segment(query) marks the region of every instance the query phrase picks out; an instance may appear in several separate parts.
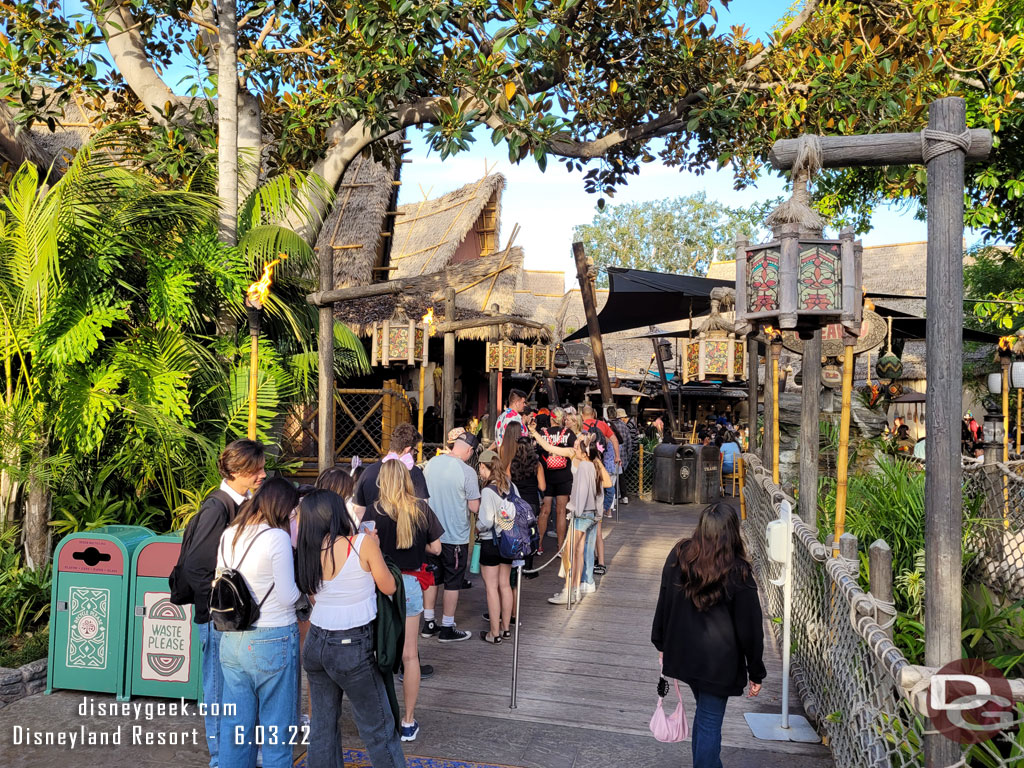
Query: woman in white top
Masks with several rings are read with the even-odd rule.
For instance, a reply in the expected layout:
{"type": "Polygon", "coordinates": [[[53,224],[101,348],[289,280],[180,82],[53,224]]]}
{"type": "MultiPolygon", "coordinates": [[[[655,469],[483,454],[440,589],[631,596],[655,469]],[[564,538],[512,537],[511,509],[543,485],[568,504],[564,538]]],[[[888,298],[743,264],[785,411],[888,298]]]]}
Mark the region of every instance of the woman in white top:
{"type": "Polygon", "coordinates": [[[224,680],[223,703],[235,705],[233,712],[226,706],[221,720],[220,741],[220,764],[226,768],[246,768],[255,764],[258,746],[262,746],[265,768],[290,768],[292,761],[292,744],[302,739],[297,727],[298,631],[294,606],[300,596],[294,577],[294,562],[288,529],[290,513],[298,501],[298,492],[291,483],[282,479],[273,479],[264,483],[254,496],[243,504],[221,537],[218,549],[218,569],[232,568],[240,572],[260,609],[258,619],[248,631],[222,633],[220,658],[224,680]]]}
{"type": "Polygon", "coordinates": [[[498,516],[511,491],[518,492],[511,483],[508,464],[494,451],[486,450],[480,454],[479,473],[482,486],[480,505],[476,527],[481,549],[480,560],[481,572],[485,585],[490,629],[479,633],[482,640],[493,645],[501,644],[503,638],[511,637],[510,627],[512,611],[514,606],[514,594],[510,581],[512,560],[502,557],[493,538],[493,531],[498,522],[498,516]]]}
{"type": "Polygon", "coordinates": [[[297,557],[298,588],[315,598],[309,633],[303,647],[302,664],[309,680],[312,710],[312,718],[307,755],[307,768],[338,768],[343,765],[341,735],[338,725],[343,695],[348,694],[357,728],[374,768],[405,768],[406,764],[386,690],[374,654],[373,622],[377,614],[376,589],[390,596],[398,588],[373,535],[355,534],[342,498],[332,491],[316,490],[305,497],[300,505],[297,557]]]}

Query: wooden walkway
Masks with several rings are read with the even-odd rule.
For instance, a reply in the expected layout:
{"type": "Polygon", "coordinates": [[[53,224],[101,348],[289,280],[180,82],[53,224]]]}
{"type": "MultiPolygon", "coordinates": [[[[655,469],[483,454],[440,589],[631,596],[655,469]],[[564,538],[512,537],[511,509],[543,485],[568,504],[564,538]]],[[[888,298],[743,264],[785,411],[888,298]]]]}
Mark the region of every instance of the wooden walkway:
{"type": "MultiPolygon", "coordinates": [[[[420,722],[427,723],[435,712],[466,716],[490,716],[518,722],[644,738],[662,748],[649,735],[648,724],[656,700],[657,654],[649,639],[662,565],[674,542],[692,531],[700,508],[635,503],[621,507],[621,518],[605,531],[609,574],[598,578],[598,593],[586,597],[571,612],[545,601],[559,587],[555,565],[525,585],[521,610],[524,625],[520,635],[518,707],[510,711],[512,643],[494,649],[477,639],[446,645],[421,639],[421,659],[436,666],[437,674],[422,686],[418,710],[420,722]]],[[[753,739],[742,715],[748,711],[780,711],[781,662],[766,624],[766,666],[769,674],[758,699],[731,698],[723,731],[723,755],[738,749],[762,753],[751,765],[832,766],[829,750],[821,745],[758,742],[753,739]]],[[[461,593],[458,615],[460,627],[476,631],[482,627],[485,596],[478,576],[473,589],[461,593]]],[[[662,765],[689,764],[689,745],[671,745],[676,757],[662,765]]],[[[681,687],[691,718],[694,705],[688,688],[681,687]]],[[[553,539],[547,538],[545,546],[553,550],[553,539]]]]}

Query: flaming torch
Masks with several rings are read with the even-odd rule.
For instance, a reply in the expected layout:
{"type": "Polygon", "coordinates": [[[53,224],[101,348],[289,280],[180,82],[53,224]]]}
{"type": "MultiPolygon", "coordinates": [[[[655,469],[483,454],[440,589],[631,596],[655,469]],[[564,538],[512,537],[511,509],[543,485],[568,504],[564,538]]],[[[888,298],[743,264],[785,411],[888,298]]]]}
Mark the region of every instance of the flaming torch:
{"type": "Polygon", "coordinates": [[[265,265],[260,279],[248,287],[245,301],[251,340],[249,390],[249,412],[247,436],[250,440],[255,440],[257,435],[258,356],[258,341],[264,304],[269,297],[274,267],[288,257],[284,254],[280,254],[279,258],[272,260],[265,265]]]}

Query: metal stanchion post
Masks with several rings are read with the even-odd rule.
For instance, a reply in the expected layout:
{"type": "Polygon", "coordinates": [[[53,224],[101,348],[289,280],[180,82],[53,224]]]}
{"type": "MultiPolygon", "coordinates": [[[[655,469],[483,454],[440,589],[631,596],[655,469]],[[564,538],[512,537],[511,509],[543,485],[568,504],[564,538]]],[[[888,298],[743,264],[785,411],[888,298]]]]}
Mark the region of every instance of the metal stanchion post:
{"type": "Polygon", "coordinates": [[[519,647],[519,629],[521,622],[520,608],[521,602],[521,594],[523,586],[523,565],[521,562],[517,567],[517,583],[515,612],[516,620],[514,634],[513,654],[512,683],[510,709],[517,709],[517,679],[519,647]]]}
{"type": "Polygon", "coordinates": [[[573,567],[575,544],[575,513],[573,509],[568,516],[568,525],[566,546],[568,547],[568,560],[569,566],[566,572],[566,582],[565,587],[567,595],[567,610],[571,610],[573,595],[572,584],[574,580],[573,567]]]}

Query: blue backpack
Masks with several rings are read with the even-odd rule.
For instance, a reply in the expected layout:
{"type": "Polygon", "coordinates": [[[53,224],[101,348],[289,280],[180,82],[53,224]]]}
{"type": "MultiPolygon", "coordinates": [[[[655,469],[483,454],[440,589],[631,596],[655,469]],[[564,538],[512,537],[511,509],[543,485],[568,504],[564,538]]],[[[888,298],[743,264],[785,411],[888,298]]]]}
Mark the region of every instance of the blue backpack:
{"type": "Polygon", "coordinates": [[[499,515],[499,523],[492,528],[493,540],[502,558],[520,560],[535,553],[539,545],[539,534],[536,517],[531,506],[511,488],[506,495],[499,494],[503,502],[499,515]]]}

